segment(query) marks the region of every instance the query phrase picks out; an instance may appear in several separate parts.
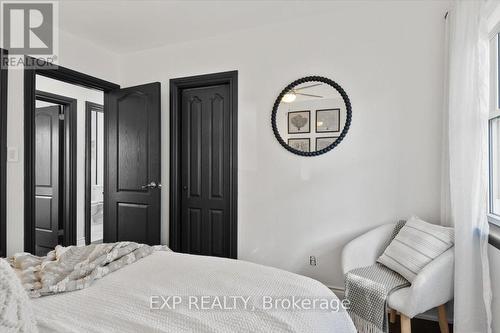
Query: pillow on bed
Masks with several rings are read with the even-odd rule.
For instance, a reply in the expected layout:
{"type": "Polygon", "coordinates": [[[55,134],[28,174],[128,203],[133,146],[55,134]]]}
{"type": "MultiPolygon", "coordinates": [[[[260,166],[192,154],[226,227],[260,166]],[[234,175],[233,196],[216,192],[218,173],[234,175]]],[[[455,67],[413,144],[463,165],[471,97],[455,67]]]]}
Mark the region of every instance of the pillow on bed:
{"type": "Polygon", "coordinates": [[[38,332],[34,314],[29,298],[15,273],[6,260],[0,258],[0,332],[21,332],[25,333],[38,332]]]}
{"type": "Polygon", "coordinates": [[[420,271],[429,263],[454,245],[454,229],[428,223],[414,216],[408,220],[377,261],[406,278],[408,281],[412,282],[420,271]]]}

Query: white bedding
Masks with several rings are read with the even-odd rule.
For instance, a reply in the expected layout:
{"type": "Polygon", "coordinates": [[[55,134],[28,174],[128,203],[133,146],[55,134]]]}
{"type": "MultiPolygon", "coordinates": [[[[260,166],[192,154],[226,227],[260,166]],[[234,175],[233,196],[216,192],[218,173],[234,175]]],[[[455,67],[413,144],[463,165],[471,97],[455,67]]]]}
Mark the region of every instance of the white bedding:
{"type": "MultiPolygon", "coordinates": [[[[170,252],[156,252],[151,255],[119,270],[97,281],[87,289],[34,299],[33,305],[40,332],[218,332],[317,332],[354,333],[355,329],[347,313],[342,310],[338,312],[318,309],[289,309],[263,310],[263,296],[274,296],[273,301],[289,296],[314,300],[329,299],[332,305],[337,299],[329,289],[317,281],[281,270],[237,260],[181,254],[170,252]],[[196,309],[196,305],[201,306],[201,296],[217,296],[239,296],[250,297],[245,311],[243,302],[239,302],[238,309],[232,310],[233,303],[228,302],[225,310],[216,309],[210,310],[196,309]],[[163,302],[157,296],[183,296],[182,302],[173,309],[172,299],[162,308],[163,302]],[[150,309],[151,295],[155,297],[154,309],[150,309]],[[194,296],[191,300],[191,310],[189,306],[189,296],[194,296]]],[[[208,298],[211,304],[216,298],[208,298]]],[[[304,303],[298,304],[304,308],[304,303]]]]}

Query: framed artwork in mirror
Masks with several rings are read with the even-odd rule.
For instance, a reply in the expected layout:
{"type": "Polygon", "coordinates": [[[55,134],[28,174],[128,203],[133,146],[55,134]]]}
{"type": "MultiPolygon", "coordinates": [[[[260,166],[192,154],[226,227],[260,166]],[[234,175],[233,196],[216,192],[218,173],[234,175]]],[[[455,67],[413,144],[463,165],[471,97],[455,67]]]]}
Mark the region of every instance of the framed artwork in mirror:
{"type": "Polygon", "coordinates": [[[351,103],[347,94],[339,84],[329,78],[318,76],[307,76],[294,81],[286,86],[277,97],[274,103],[271,115],[271,123],[273,132],[277,140],[287,151],[300,156],[317,156],[329,152],[343,142],[351,126],[352,114],[351,103]]]}
{"type": "Polygon", "coordinates": [[[288,145],[299,151],[306,152],[310,152],[310,139],[308,138],[292,138],[288,139],[288,145]]]}
{"type": "Polygon", "coordinates": [[[292,112],[288,112],[288,134],[310,133],[310,111],[294,111],[292,112]]]}
{"type": "Polygon", "coordinates": [[[316,149],[314,150],[318,151],[322,150],[328,147],[335,142],[338,138],[339,137],[317,137],[316,140],[316,149]]]}
{"type": "Polygon", "coordinates": [[[316,132],[320,133],[339,132],[340,130],[340,109],[328,109],[316,110],[316,132]]]}

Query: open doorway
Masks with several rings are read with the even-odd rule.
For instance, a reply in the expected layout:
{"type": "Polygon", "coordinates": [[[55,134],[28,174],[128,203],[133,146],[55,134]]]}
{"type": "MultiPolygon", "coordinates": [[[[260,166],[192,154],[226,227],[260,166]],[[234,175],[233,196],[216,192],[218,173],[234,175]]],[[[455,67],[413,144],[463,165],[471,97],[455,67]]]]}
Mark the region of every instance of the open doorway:
{"type": "Polygon", "coordinates": [[[105,136],[104,115],[104,110],[103,105],[87,101],[85,107],[85,162],[85,236],[86,244],[97,243],[102,243],[103,239],[104,203],[104,140],[105,136]]]}
{"type": "MultiPolygon", "coordinates": [[[[25,107],[24,112],[25,135],[24,178],[24,247],[26,252],[42,254],[36,248],[37,219],[36,194],[36,118],[39,82],[57,81],[59,88],[46,95],[77,99],[77,110],[74,114],[76,139],[64,148],[64,175],[63,203],[62,224],[64,231],[59,230],[59,220],[43,225],[47,229],[54,230],[57,223],[58,244],[69,245],[82,245],[93,242],[131,241],[153,245],[160,244],[161,220],[161,121],[160,84],[156,82],[127,88],[64,67],[45,64],[39,68],[24,68],[25,107]],[[93,131],[86,128],[86,108],[89,104],[94,112],[101,106],[102,114],[95,117],[95,159],[92,161],[92,147],[85,144],[87,132],[91,141],[93,131]],[[99,100],[75,98],[65,87],[69,87],[90,90],[101,95],[99,100]],[[101,228],[95,227],[95,237],[92,237],[92,229],[85,226],[86,219],[92,224],[91,215],[95,215],[96,225],[101,224],[101,228]],[[92,165],[95,161],[94,187],[92,188],[92,165]],[[96,195],[92,200],[92,189],[96,195]]],[[[56,105],[42,105],[45,107],[63,105],[65,101],[43,100],[56,105]]],[[[68,133],[65,127],[73,121],[66,122],[66,114],[64,111],[64,137],[68,133]]]]}
{"type": "Polygon", "coordinates": [[[85,133],[85,103],[89,101],[104,104],[104,93],[120,88],[118,85],[65,68],[61,66],[55,67],[46,64],[38,68],[25,68],[24,73],[25,105],[24,115],[25,131],[24,139],[26,153],[24,158],[25,178],[24,215],[25,219],[24,232],[24,247],[26,252],[40,254],[54,248],[55,243],[63,245],[85,245],[85,239],[85,133]],[[59,137],[64,137],[64,147],[59,150],[59,159],[63,158],[64,162],[57,165],[64,168],[62,174],[58,176],[58,180],[62,179],[62,185],[57,186],[58,194],[63,199],[57,200],[57,204],[50,205],[50,222],[38,221],[39,209],[44,208],[37,204],[38,189],[37,172],[38,166],[41,156],[37,158],[37,143],[36,128],[38,127],[36,114],[39,107],[53,107],[59,106],[64,125],[64,133],[59,132],[59,137]],[[41,226],[51,231],[56,229],[57,224],[57,240],[52,237],[50,245],[42,251],[39,245],[41,226]]]}
{"type": "Polygon", "coordinates": [[[35,199],[35,255],[44,255],[58,244],[64,244],[65,238],[69,238],[70,226],[65,224],[64,211],[70,207],[65,207],[64,193],[68,185],[64,183],[65,147],[67,143],[64,134],[64,115],[70,113],[65,111],[64,105],[44,101],[37,98],[35,113],[35,199]]]}
{"type": "Polygon", "coordinates": [[[76,99],[54,94],[44,91],[38,90],[36,94],[36,105],[35,109],[33,135],[35,139],[33,167],[34,171],[34,190],[33,197],[34,203],[35,251],[35,255],[44,255],[58,244],[64,245],[75,243],[75,233],[76,213],[74,205],[75,195],[74,169],[76,156],[73,148],[76,144],[76,111],[77,103],[76,99]]]}
{"type": "Polygon", "coordinates": [[[94,229],[100,230],[99,235],[94,235],[94,240],[103,241],[103,178],[104,135],[103,112],[104,95],[102,91],[83,87],[36,74],[36,101],[34,134],[35,140],[34,151],[35,191],[34,195],[35,251],[36,255],[44,255],[58,245],[85,245],[87,239],[85,222],[88,215],[86,200],[86,173],[87,159],[93,159],[93,181],[95,185],[99,176],[99,187],[94,185],[94,192],[100,196],[91,202],[97,202],[101,217],[94,229]],[[97,138],[88,143],[86,139],[86,117],[88,104],[100,106],[101,114],[94,118],[94,124],[99,127],[99,144],[96,148],[97,138]],[[87,145],[95,145],[88,148],[96,154],[87,157],[87,145]]]}

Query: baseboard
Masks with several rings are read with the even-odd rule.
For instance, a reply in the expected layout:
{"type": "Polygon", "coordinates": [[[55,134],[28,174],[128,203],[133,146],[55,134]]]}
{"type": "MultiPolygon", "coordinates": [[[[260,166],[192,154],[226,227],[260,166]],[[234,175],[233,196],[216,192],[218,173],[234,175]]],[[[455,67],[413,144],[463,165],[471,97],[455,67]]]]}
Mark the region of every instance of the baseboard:
{"type": "MultiPolygon", "coordinates": [[[[435,308],[424,313],[417,315],[416,318],[432,321],[438,321],[438,316],[437,309],[435,308]]],[[[345,290],[344,288],[328,285],[326,286],[333,292],[334,292],[336,296],[340,299],[343,299],[345,296],[345,290]]],[[[448,321],[449,323],[453,323],[453,303],[449,302],[446,307],[447,311],[448,321]]]]}
{"type": "Polygon", "coordinates": [[[328,285],[327,286],[339,299],[343,299],[345,296],[345,292],[344,288],[328,285]]]}

